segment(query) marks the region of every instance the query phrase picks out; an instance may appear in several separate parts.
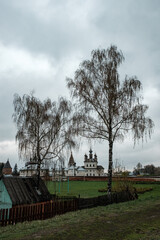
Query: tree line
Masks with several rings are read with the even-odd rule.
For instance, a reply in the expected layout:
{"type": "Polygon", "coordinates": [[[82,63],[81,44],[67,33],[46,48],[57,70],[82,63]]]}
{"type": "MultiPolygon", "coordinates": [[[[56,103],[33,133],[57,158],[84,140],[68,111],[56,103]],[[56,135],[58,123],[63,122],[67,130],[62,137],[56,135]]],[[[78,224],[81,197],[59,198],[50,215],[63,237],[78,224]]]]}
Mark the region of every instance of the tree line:
{"type": "Polygon", "coordinates": [[[140,163],[138,163],[134,169],[133,172],[134,175],[146,175],[159,176],[160,174],[160,167],[156,167],[152,164],[149,164],[143,167],[142,168],[142,164],[140,163]]]}
{"type": "Polygon", "coordinates": [[[91,140],[108,142],[109,149],[108,154],[108,193],[111,193],[112,185],[113,151],[114,141],[123,141],[127,133],[132,132],[134,143],[138,143],[140,139],[151,137],[154,125],[152,119],[146,116],[146,114],[149,106],[142,104],[142,97],[141,93],[142,85],[136,76],[130,77],[126,76],[124,80],[120,81],[118,69],[124,60],[123,54],[116,46],[112,45],[107,49],[97,49],[92,51],[91,56],[91,60],[84,60],[75,72],[73,79],[67,78],[67,86],[71,94],[72,102],[64,98],[60,97],[57,102],[47,99],[42,101],[34,96],[34,94],[29,95],[25,94],[21,97],[17,94],[15,94],[13,103],[14,107],[13,119],[17,127],[16,139],[18,143],[19,154],[20,158],[30,159],[37,164],[38,178],[40,173],[40,167],[43,161],[56,158],[63,159],[62,157],[65,149],[73,148],[77,146],[78,136],[84,137],[91,140]]]}

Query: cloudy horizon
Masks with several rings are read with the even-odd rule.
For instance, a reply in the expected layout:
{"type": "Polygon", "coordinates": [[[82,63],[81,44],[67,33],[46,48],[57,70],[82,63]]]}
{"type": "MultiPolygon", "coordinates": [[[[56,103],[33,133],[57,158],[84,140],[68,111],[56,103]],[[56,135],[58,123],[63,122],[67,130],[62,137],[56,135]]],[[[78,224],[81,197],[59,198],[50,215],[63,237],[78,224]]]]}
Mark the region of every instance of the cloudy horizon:
{"type": "MultiPolygon", "coordinates": [[[[143,103],[149,106],[147,114],[153,120],[155,125],[154,132],[151,138],[146,142],[141,143],[135,147],[131,136],[126,137],[124,142],[115,144],[113,160],[117,159],[124,165],[126,169],[133,170],[139,161],[143,166],[149,164],[153,164],[160,167],[160,127],[159,129],[160,109],[159,105],[160,99],[160,79],[159,81],[160,69],[159,65],[160,53],[159,45],[160,39],[159,27],[160,17],[160,0],[143,0],[139,1],[129,0],[88,0],[84,1],[78,0],[63,0],[59,1],[53,0],[0,0],[0,87],[1,91],[0,96],[0,162],[6,162],[9,157],[12,169],[17,162],[19,168],[24,166],[24,162],[19,160],[17,145],[15,141],[16,128],[12,118],[13,110],[13,97],[15,93],[20,95],[27,94],[34,90],[35,96],[43,100],[49,97],[52,101],[56,101],[60,96],[70,98],[69,91],[66,86],[66,77],[73,77],[76,70],[81,62],[86,59],[90,59],[92,50],[98,48],[107,49],[112,44],[116,45],[123,53],[126,61],[121,65],[119,71],[122,82],[125,76],[136,76],[142,82],[143,90],[142,94],[144,98],[143,103]]],[[[98,157],[98,163],[106,168],[108,167],[108,143],[87,143],[85,140],[79,150],[73,150],[73,155],[77,165],[83,165],[84,154],[89,152],[91,146],[93,151],[98,157]]],[[[66,157],[66,166],[68,160],[69,154],[66,157]]]]}

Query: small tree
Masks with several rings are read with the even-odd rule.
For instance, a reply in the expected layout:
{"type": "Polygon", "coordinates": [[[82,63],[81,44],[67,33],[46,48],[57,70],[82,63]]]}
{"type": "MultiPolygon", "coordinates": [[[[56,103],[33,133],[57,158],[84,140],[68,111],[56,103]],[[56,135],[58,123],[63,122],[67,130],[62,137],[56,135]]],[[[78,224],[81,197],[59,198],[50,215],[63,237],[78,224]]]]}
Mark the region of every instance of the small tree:
{"type": "Polygon", "coordinates": [[[21,98],[20,96],[16,94],[13,102],[14,106],[14,110],[13,119],[16,124],[17,128],[16,140],[18,141],[19,153],[20,158],[33,159],[37,163],[38,181],[39,182],[40,173],[40,169],[41,163],[45,160],[49,160],[60,156],[65,147],[74,147],[75,143],[73,137],[71,134],[71,103],[62,98],[60,98],[58,102],[53,102],[49,99],[42,102],[31,94],[32,95],[25,95],[21,98]]]}
{"type": "Polygon", "coordinates": [[[71,91],[72,98],[76,100],[75,104],[76,114],[75,112],[74,125],[76,131],[86,138],[98,140],[107,140],[109,144],[109,153],[108,176],[109,177],[108,184],[108,192],[111,193],[112,177],[112,166],[113,144],[117,139],[123,140],[128,131],[132,131],[134,140],[135,141],[140,139],[151,135],[153,126],[153,121],[149,118],[145,116],[148,106],[141,104],[141,99],[140,91],[142,87],[141,82],[135,77],[125,77],[124,81],[121,83],[119,79],[118,68],[124,59],[122,52],[117,50],[117,46],[112,46],[106,50],[93,50],[91,60],[83,61],[75,73],[74,79],[67,79],[68,87],[71,91]]]}
{"type": "Polygon", "coordinates": [[[4,163],[0,163],[0,178],[2,174],[2,170],[4,166],[4,163]]]}
{"type": "Polygon", "coordinates": [[[156,168],[153,164],[149,165],[144,166],[144,173],[149,173],[147,174],[154,175],[155,174],[156,168]]]}
{"type": "Polygon", "coordinates": [[[133,173],[136,175],[140,175],[142,171],[142,164],[139,162],[134,169],[133,173]]]}
{"type": "Polygon", "coordinates": [[[158,176],[159,175],[160,177],[160,167],[155,167],[155,175],[158,176]]]}
{"type": "Polygon", "coordinates": [[[12,175],[17,176],[19,175],[18,171],[18,167],[16,163],[15,165],[12,173],[12,175]]]}

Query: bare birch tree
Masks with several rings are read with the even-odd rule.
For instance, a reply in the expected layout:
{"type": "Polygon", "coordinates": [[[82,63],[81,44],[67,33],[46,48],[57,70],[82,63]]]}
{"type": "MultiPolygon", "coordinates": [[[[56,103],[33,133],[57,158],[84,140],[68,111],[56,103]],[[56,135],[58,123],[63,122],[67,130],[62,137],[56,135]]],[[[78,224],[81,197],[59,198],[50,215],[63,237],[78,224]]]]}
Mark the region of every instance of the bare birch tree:
{"type": "Polygon", "coordinates": [[[130,131],[133,133],[134,142],[145,137],[151,136],[154,123],[150,118],[145,116],[148,106],[142,104],[142,97],[140,93],[142,86],[141,82],[135,77],[130,77],[126,76],[123,82],[120,82],[120,78],[118,72],[118,68],[123,61],[124,57],[121,51],[118,51],[116,46],[111,46],[110,48],[101,50],[93,50],[91,56],[91,60],[86,60],[81,63],[75,74],[74,79],[67,78],[67,84],[72,96],[75,101],[75,110],[76,108],[74,123],[75,131],[85,137],[90,139],[101,140],[107,140],[109,144],[108,184],[108,193],[111,193],[112,179],[112,166],[113,162],[112,158],[113,154],[113,144],[117,139],[123,140],[126,134],[130,131]]]}
{"type": "Polygon", "coordinates": [[[16,140],[18,141],[19,154],[20,158],[33,159],[37,164],[38,180],[40,176],[40,169],[41,163],[45,160],[49,160],[55,158],[60,158],[62,151],[67,147],[74,147],[75,143],[73,138],[73,134],[71,137],[71,120],[70,122],[71,114],[71,103],[61,97],[58,102],[53,102],[49,99],[42,102],[31,94],[32,95],[24,95],[21,97],[15,93],[13,102],[14,106],[14,110],[13,119],[16,124],[17,128],[16,140]]]}

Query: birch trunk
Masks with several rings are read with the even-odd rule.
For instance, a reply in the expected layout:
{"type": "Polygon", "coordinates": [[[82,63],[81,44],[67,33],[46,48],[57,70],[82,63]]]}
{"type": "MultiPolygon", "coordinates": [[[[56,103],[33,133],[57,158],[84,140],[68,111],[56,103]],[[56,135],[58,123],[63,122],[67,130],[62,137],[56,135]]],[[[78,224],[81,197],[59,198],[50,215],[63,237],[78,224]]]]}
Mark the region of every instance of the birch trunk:
{"type": "Polygon", "coordinates": [[[111,194],[112,188],[112,167],[113,163],[112,159],[113,149],[113,144],[112,140],[110,140],[109,145],[109,159],[108,174],[108,193],[111,194]]]}

